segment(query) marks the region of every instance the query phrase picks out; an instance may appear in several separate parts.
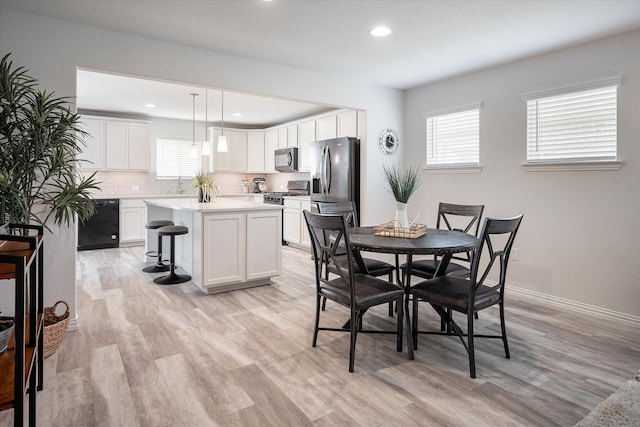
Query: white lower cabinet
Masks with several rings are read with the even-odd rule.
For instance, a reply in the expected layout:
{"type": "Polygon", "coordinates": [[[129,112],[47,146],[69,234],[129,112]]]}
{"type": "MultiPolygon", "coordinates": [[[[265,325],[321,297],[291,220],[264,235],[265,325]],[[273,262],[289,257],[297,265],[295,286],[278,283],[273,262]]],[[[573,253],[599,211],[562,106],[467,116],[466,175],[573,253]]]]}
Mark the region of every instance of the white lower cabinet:
{"type": "Polygon", "coordinates": [[[120,202],[120,216],[119,220],[120,226],[120,244],[128,245],[129,244],[141,244],[144,242],[146,235],[145,225],[146,219],[146,205],[142,199],[122,199],[120,202]]]}
{"type": "Polygon", "coordinates": [[[303,213],[303,210],[310,210],[310,202],[296,199],[292,199],[284,198],[283,223],[283,239],[291,245],[310,248],[310,240],[306,224],[303,213]]]}
{"type": "Polygon", "coordinates": [[[310,201],[302,201],[301,204],[301,210],[300,214],[301,220],[301,245],[306,248],[311,248],[311,240],[306,222],[304,216],[303,211],[311,211],[311,205],[310,201]]]}
{"type": "Polygon", "coordinates": [[[258,211],[208,214],[201,215],[202,227],[202,260],[193,264],[200,264],[202,269],[202,287],[209,293],[214,293],[251,286],[261,283],[269,283],[269,278],[281,274],[281,211],[277,210],[258,211]]]}
{"type": "Polygon", "coordinates": [[[203,215],[203,261],[203,285],[207,288],[218,285],[244,281],[246,277],[246,259],[244,255],[246,251],[246,213],[231,213],[229,214],[221,214],[203,215]]]}

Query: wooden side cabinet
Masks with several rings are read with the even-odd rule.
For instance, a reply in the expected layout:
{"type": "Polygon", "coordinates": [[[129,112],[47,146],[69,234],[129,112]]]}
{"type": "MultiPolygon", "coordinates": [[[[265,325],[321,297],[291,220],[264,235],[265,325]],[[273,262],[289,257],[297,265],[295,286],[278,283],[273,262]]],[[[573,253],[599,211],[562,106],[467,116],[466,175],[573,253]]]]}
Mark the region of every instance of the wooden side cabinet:
{"type": "Polygon", "coordinates": [[[25,413],[24,398],[28,392],[28,425],[36,426],[36,390],[42,390],[43,365],[43,227],[18,224],[9,224],[9,235],[0,235],[0,286],[15,286],[15,309],[14,314],[15,326],[6,351],[0,354],[0,410],[14,409],[14,426],[23,426],[25,413]]]}

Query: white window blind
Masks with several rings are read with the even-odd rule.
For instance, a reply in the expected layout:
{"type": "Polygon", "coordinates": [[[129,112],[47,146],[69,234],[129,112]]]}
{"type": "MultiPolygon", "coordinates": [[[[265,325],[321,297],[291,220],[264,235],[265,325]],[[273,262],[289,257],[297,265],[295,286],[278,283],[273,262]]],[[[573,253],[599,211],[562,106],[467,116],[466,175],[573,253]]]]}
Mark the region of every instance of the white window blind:
{"type": "Polygon", "coordinates": [[[426,167],[479,165],[479,107],[437,115],[426,116],[426,167]]]}
{"type": "Polygon", "coordinates": [[[201,151],[200,143],[196,141],[197,151],[198,155],[194,158],[190,157],[192,141],[171,139],[156,139],[156,162],[157,176],[162,178],[195,177],[196,173],[201,169],[201,159],[200,155],[201,151]]]}
{"type": "Polygon", "coordinates": [[[527,161],[532,163],[612,160],[616,160],[617,152],[617,85],[613,85],[536,98],[527,100],[527,161]]]}

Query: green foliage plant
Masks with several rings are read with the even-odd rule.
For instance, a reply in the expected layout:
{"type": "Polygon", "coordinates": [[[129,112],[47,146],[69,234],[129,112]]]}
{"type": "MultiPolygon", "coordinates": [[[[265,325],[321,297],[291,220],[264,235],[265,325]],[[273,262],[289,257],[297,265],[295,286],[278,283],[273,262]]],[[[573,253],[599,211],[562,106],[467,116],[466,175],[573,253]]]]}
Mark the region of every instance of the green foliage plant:
{"type": "Polygon", "coordinates": [[[412,166],[405,168],[396,165],[392,166],[383,165],[383,174],[386,180],[387,188],[398,202],[407,203],[412,195],[417,190],[421,183],[421,172],[418,166],[412,166]]]}
{"type": "Polygon", "coordinates": [[[0,222],[21,223],[35,223],[46,226],[52,220],[55,225],[69,225],[75,221],[75,215],[82,223],[93,215],[95,208],[90,191],[99,189],[94,173],[86,177],[77,172],[86,133],[79,128],[80,116],[71,111],[69,99],[65,97],[57,97],[52,93],[39,89],[37,80],[29,76],[28,71],[23,67],[14,67],[7,53],[0,62],[0,222]]]}
{"type": "Polygon", "coordinates": [[[214,179],[210,176],[199,171],[196,174],[196,175],[192,184],[192,187],[202,193],[202,202],[208,202],[214,200],[218,197],[218,189],[217,184],[214,179]]]}

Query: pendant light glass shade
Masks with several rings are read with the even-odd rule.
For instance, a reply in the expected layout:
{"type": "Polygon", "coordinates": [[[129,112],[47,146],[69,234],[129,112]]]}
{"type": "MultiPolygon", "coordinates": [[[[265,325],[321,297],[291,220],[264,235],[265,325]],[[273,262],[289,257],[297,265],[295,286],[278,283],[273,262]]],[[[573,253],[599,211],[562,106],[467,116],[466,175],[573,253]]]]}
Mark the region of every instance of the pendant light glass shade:
{"type": "Polygon", "coordinates": [[[201,155],[209,156],[211,153],[209,138],[209,134],[207,126],[208,124],[208,90],[209,89],[205,88],[205,138],[202,142],[202,150],[201,155]]]}
{"type": "Polygon", "coordinates": [[[195,141],[195,98],[199,95],[196,93],[191,93],[193,106],[193,137],[192,144],[190,150],[190,157],[192,158],[196,158],[198,153],[197,147],[195,141]]]}
{"type": "Polygon", "coordinates": [[[227,137],[224,135],[220,135],[218,138],[217,147],[217,151],[220,152],[228,152],[228,148],[227,137]]]}
{"type": "Polygon", "coordinates": [[[221,114],[221,134],[218,138],[217,147],[217,152],[228,152],[228,145],[226,136],[224,134],[224,93],[222,90],[221,95],[222,93],[221,114]]]}

